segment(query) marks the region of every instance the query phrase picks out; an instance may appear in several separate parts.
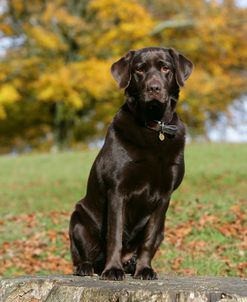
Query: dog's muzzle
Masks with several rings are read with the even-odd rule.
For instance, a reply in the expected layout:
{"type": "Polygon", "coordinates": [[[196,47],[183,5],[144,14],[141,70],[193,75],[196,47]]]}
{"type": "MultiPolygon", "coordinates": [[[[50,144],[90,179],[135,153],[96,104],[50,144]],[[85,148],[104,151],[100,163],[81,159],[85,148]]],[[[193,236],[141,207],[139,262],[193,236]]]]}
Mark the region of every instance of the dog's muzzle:
{"type": "Polygon", "coordinates": [[[152,78],[151,80],[147,81],[145,89],[145,102],[152,102],[157,101],[161,103],[164,103],[166,98],[166,94],[163,86],[161,81],[160,80],[156,78],[152,78]]]}

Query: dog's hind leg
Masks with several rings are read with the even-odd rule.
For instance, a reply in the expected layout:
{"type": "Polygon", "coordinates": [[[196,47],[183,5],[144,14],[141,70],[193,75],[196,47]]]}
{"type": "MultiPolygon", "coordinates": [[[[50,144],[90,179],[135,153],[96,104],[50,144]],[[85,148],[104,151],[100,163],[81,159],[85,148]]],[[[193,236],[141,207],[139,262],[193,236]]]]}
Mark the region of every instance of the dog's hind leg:
{"type": "Polygon", "coordinates": [[[70,224],[70,229],[69,233],[70,237],[70,246],[72,259],[75,270],[74,273],[76,275],[85,276],[87,275],[92,276],[94,272],[94,263],[99,257],[102,250],[100,243],[99,237],[96,231],[93,227],[91,223],[90,218],[85,215],[82,215],[77,210],[72,213],[70,224]],[[82,221],[82,216],[84,217],[82,221]]]}

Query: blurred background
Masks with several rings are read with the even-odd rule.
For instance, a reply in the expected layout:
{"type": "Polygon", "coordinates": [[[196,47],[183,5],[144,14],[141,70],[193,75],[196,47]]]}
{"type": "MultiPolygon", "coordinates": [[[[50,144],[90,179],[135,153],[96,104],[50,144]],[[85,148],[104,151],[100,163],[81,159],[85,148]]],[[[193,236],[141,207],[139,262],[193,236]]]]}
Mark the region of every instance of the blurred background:
{"type": "Polygon", "coordinates": [[[173,196],[167,215],[165,240],[155,258],[154,266],[159,272],[200,275],[247,276],[247,104],[247,2],[242,0],[53,0],[0,0],[0,255],[0,275],[9,276],[27,274],[72,273],[68,235],[69,218],[75,204],[85,193],[89,170],[103,140],[106,130],[114,115],[124,101],[123,91],[119,91],[110,74],[110,65],[129,50],[149,46],[174,47],[194,63],[195,69],[181,92],[178,110],[187,127],[188,144],[185,151],[186,173],[183,183],[173,196]]]}
{"type": "Polygon", "coordinates": [[[194,62],[195,68],[186,88],[182,90],[178,111],[188,126],[189,137],[193,140],[240,141],[247,141],[247,103],[246,99],[247,87],[247,7],[246,1],[228,0],[193,0],[189,1],[179,0],[138,0],[134,1],[120,0],[56,0],[50,1],[0,0],[0,153],[19,152],[35,150],[66,149],[96,143],[104,137],[104,133],[114,114],[123,102],[123,93],[119,91],[110,74],[110,65],[129,50],[152,45],[176,48],[194,62]]]}

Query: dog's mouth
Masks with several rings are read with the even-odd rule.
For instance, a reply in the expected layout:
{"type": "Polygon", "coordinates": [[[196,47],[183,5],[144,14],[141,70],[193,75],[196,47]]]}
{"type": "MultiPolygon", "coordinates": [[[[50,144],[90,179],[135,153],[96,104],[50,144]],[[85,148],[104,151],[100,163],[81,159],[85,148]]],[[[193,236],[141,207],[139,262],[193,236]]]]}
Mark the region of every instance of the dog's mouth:
{"type": "Polygon", "coordinates": [[[163,103],[158,100],[151,100],[145,103],[146,115],[149,118],[147,119],[153,120],[157,119],[158,120],[162,117],[165,107],[165,103],[163,103]]]}
{"type": "Polygon", "coordinates": [[[157,99],[151,99],[153,100],[148,100],[146,103],[146,108],[150,110],[161,110],[164,105],[164,103],[157,99]]]}

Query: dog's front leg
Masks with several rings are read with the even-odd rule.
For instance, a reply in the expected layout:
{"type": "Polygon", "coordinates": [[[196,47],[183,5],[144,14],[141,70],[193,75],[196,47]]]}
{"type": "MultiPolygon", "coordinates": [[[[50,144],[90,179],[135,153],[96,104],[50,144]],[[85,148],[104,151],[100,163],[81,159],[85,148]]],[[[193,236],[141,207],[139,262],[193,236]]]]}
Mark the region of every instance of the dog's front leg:
{"type": "Polygon", "coordinates": [[[109,192],[108,195],[107,220],[107,236],[106,253],[107,255],[105,268],[101,276],[102,279],[111,280],[124,280],[124,271],[122,265],[121,257],[122,247],[123,227],[124,221],[123,220],[124,215],[123,204],[123,196],[117,192],[109,192]]]}
{"type": "Polygon", "coordinates": [[[152,269],[151,262],[154,256],[164,237],[164,228],[165,216],[167,209],[169,205],[169,199],[164,200],[160,201],[160,204],[152,214],[147,225],[145,229],[144,240],[138,251],[136,267],[134,278],[149,280],[157,279],[157,273],[152,269]]]}

